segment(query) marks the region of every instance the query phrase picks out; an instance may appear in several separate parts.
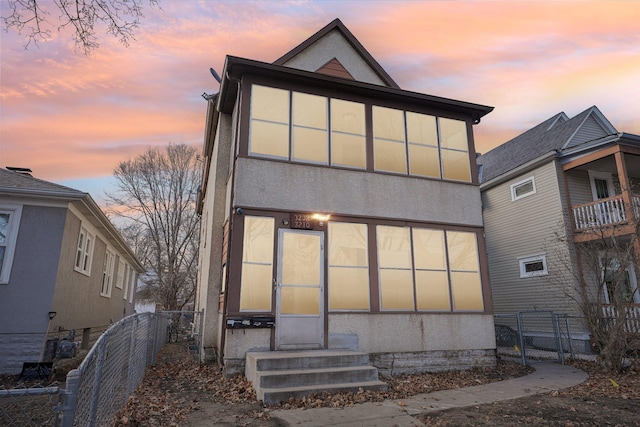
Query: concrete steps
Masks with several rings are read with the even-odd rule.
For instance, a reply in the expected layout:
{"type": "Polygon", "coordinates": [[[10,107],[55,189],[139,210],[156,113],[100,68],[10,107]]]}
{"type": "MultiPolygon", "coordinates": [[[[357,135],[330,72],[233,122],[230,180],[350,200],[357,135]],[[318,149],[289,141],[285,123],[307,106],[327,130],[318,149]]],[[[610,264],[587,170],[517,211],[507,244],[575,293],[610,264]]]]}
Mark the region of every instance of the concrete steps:
{"type": "Polygon", "coordinates": [[[335,350],[318,350],[316,351],[293,351],[251,352],[247,353],[246,360],[245,376],[251,381],[256,392],[257,398],[266,404],[275,404],[293,397],[299,398],[313,393],[327,391],[347,391],[354,392],[361,388],[369,390],[386,390],[386,384],[378,380],[378,370],[369,364],[368,354],[351,351],[335,350]]]}

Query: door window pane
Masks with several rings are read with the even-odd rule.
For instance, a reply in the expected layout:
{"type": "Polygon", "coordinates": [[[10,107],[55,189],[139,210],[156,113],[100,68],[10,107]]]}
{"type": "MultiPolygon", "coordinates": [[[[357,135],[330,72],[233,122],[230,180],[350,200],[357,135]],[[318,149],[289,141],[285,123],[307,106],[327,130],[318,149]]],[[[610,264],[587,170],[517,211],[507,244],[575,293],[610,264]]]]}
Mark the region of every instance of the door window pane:
{"type": "Polygon", "coordinates": [[[253,85],[251,93],[251,108],[250,153],[284,158],[288,159],[289,155],[289,91],[275,88],[253,85]]]}
{"type": "Polygon", "coordinates": [[[293,159],[317,163],[328,164],[328,148],[327,115],[328,102],[326,97],[306,94],[297,92],[293,92],[292,96],[293,120],[293,159]]]}
{"type": "Polygon", "coordinates": [[[367,225],[363,224],[330,222],[328,226],[329,250],[329,308],[333,310],[369,310],[369,299],[370,291],[369,281],[368,242],[367,225]]]}
{"type": "Polygon", "coordinates": [[[320,288],[316,287],[293,287],[283,286],[281,292],[281,314],[315,315],[319,315],[320,301],[320,288]]]}
{"type": "Polygon", "coordinates": [[[284,234],[282,244],[282,255],[283,259],[282,272],[282,285],[307,285],[320,286],[321,277],[320,270],[320,252],[321,244],[319,236],[306,234],[289,232],[284,234]]]}
{"type": "Polygon", "coordinates": [[[273,267],[274,218],[245,216],[243,244],[243,263],[241,281],[240,304],[240,311],[271,311],[273,267]]]}

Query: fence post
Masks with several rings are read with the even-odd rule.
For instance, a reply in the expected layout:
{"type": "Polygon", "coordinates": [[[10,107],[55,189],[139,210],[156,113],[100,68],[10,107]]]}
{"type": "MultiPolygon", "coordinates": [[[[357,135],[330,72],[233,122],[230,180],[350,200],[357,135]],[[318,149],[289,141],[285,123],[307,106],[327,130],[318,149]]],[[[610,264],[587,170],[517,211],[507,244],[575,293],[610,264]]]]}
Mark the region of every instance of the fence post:
{"type": "Polygon", "coordinates": [[[102,369],[104,364],[106,353],[105,349],[107,341],[107,336],[103,335],[99,341],[98,353],[96,363],[92,397],[91,399],[89,417],[89,425],[94,426],[96,421],[98,401],[100,393],[100,387],[102,376],[102,369]]]}
{"type": "Polygon", "coordinates": [[[557,349],[559,361],[564,365],[565,363],[564,351],[563,347],[561,334],[560,330],[558,316],[552,312],[552,321],[555,332],[557,349]]]}
{"type": "Polygon", "coordinates": [[[526,356],[525,343],[524,336],[522,328],[521,316],[521,312],[518,312],[516,317],[517,319],[517,323],[519,340],[520,344],[521,356],[522,365],[526,365],[526,356]]]}
{"type": "Polygon", "coordinates": [[[78,394],[81,376],[79,369],[73,369],[66,375],[66,385],[63,394],[63,398],[64,398],[61,412],[62,418],[60,426],[63,427],[73,427],[74,423],[75,414],[77,406],[78,394]]]}
{"type": "Polygon", "coordinates": [[[138,317],[132,318],[132,322],[133,322],[130,333],[131,334],[130,338],[129,355],[127,375],[127,395],[129,395],[134,391],[135,387],[135,381],[133,378],[137,369],[134,365],[134,359],[137,341],[136,336],[138,321],[138,317]]]}

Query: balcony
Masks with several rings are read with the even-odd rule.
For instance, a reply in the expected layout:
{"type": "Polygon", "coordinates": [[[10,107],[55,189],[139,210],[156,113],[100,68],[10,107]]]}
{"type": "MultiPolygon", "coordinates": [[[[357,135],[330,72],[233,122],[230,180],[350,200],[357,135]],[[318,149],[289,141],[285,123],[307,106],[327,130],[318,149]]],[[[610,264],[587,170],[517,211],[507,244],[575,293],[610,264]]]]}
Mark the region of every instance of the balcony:
{"type": "MultiPolygon", "coordinates": [[[[616,195],[616,196],[572,207],[573,212],[575,231],[580,232],[594,231],[594,230],[628,223],[628,215],[622,195],[616,195]]],[[[632,208],[635,218],[640,218],[640,196],[634,194],[632,197],[632,208]]]]}

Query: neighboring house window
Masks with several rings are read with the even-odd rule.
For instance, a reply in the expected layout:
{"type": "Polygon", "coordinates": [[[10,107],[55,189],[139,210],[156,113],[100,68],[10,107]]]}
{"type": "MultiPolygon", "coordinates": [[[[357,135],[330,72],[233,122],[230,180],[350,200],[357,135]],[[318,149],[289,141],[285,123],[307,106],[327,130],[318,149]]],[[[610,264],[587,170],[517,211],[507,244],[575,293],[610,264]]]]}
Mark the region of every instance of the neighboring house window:
{"type": "Polygon", "coordinates": [[[4,205],[0,207],[0,284],[7,284],[9,281],[16,243],[22,208],[20,205],[4,205]]]}
{"type": "Polygon", "coordinates": [[[94,236],[88,233],[86,229],[82,227],[79,235],[74,269],[86,275],[90,275],[92,257],[94,241],[94,236]]]}
{"type": "Polygon", "coordinates": [[[637,283],[634,270],[632,266],[625,268],[621,266],[619,260],[615,257],[610,257],[606,258],[601,258],[601,265],[603,270],[604,282],[604,291],[605,303],[609,304],[620,303],[627,304],[640,303],[640,295],[638,294],[637,283]]]}
{"type": "Polygon", "coordinates": [[[594,202],[595,201],[612,197],[616,194],[613,185],[612,174],[607,172],[602,172],[589,170],[588,173],[591,186],[592,194],[594,202]]]}
{"type": "Polygon", "coordinates": [[[116,282],[116,288],[123,289],[126,276],[126,270],[128,267],[128,265],[124,263],[121,259],[118,263],[117,277],[116,282]]]}
{"type": "Polygon", "coordinates": [[[331,222],[328,225],[328,259],[329,275],[328,279],[329,293],[329,309],[334,311],[343,310],[370,310],[370,298],[368,240],[368,228],[366,224],[331,222]]]}
{"type": "Polygon", "coordinates": [[[249,148],[250,155],[309,163],[367,169],[367,136],[365,116],[370,112],[372,119],[373,161],[372,170],[469,182],[471,178],[467,125],[465,121],[440,117],[339,99],[256,85],[252,85],[249,148]]]}
{"type": "Polygon", "coordinates": [[[274,233],[275,223],[274,218],[266,217],[245,216],[244,229],[240,306],[240,311],[270,311],[272,290],[274,233]]]}
{"type": "Polygon", "coordinates": [[[511,190],[511,197],[513,201],[523,198],[536,193],[535,181],[533,176],[531,176],[510,186],[511,190]]]}
{"type": "Polygon", "coordinates": [[[100,296],[110,297],[112,288],[114,268],[114,263],[115,257],[113,253],[108,250],[106,250],[103,268],[102,284],[100,296]]]}
{"type": "Polygon", "coordinates": [[[475,233],[437,230],[418,228],[387,226],[377,226],[377,241],[381,310],[443,310],[476,311],[484,309],[476,237],[475,233]],[[454,301],[449,298],[450,293],[454,301]]]}
{"type": "MultiPolygon", "coordinates": [[[[135,270],[132,268],[130,268],[130,279],[128,293],[128,299],[129,303],[133,302],[134,295],[136,291],[137,276],[135,270]]],[[[127,292],[124,293],[126,300],[127,294],[127,292]]]]}
{"type": "Polygon", "coordinates": [[[520,278],[525,278],[546,275],[548,274],[547,267],[546,259],[546,255],[542,254],[541,255],[527,256],[518,258],[520,269],[520,278]]]}

